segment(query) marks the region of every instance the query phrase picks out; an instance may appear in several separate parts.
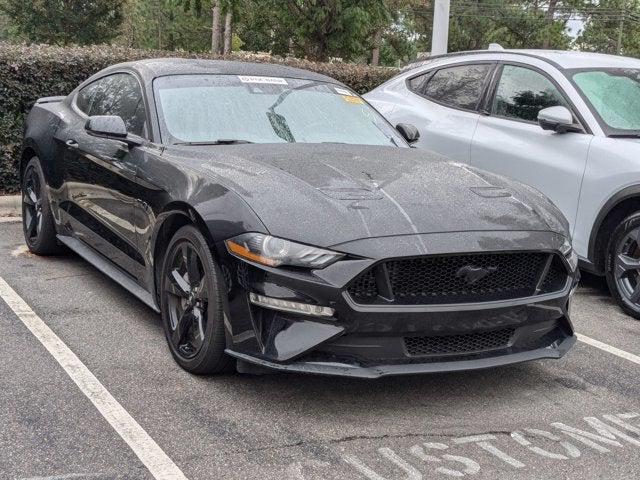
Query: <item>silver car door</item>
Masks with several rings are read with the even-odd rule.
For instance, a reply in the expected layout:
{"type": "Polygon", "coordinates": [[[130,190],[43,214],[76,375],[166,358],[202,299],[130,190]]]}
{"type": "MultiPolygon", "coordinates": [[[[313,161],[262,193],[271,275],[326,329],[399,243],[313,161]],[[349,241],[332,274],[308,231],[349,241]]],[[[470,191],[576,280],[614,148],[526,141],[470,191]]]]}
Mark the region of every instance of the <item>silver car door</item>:
{"type": "Polygon", "coordinates": [[[589,149],[594,136],[586,131],[582,133],[557,133],[542,129],[537,122],[537,113],[544,108],[561,104],[572,110],[577,122],[580,122],[574,108],[560,88],[545,72],[529,65],[504,64],[496,77],[496,83],[485,107],[486,114],[480,117],[471,145],[471,164],[492,172],[510,177],[532,186],[546,195],[564,214],[574,228],[582,180],[589,149]]]}
{"type": "Polygon", "coordinates": [[[441,66],[417,73],[390,87],[393,91],[375,91],[365,97],[395,125],[399,123],[407,123],[415,125],[420,132],[421,138],[415,145],[421,148],[425,148],[462,162],[469,162],[470,144],[479,118],[478,107],[489,81],[495,63],[485,61],[441,66]]]}

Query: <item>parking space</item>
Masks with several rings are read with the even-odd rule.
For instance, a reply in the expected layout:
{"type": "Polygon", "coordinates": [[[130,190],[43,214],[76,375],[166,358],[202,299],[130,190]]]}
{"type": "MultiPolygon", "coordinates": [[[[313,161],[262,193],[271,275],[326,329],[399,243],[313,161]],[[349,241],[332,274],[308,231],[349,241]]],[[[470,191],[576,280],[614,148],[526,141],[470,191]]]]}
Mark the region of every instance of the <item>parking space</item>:
{"type": "MultiPolygon", "coordinates": [[[[0,276],[77,357],[188,479],[406,479],[471,477],[481,479],[599,478],[636,479],[640,468],[640,365],[580,342],[562,361],[543,361],[478,372],[391,378],[372,381],[283,374],[260,376],[231,374],[213,377],[198,377],[187,374],[174,363],[166,347],[159,316],[73,254],[52,258],[36,258],[25,251],[19,222],[0,223],[0,276]]],[[[0,478],[154,478],[144,463],[5,302],[0,302],[0,478]]],[[[603,281],[587,275],[573,305],[574,325],[581,334],[640,356],[640,323],[622,314],[609,298],[603,281]]]]}

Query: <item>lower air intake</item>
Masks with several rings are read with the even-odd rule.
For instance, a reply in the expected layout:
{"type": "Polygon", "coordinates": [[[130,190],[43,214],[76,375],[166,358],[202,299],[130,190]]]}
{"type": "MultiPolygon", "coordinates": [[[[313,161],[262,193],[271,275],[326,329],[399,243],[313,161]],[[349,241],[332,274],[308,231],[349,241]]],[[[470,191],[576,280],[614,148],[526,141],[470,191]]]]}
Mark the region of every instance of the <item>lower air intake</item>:
{"type": "Polygon", "coordinates": [[[433,336],[405,337],[404,342],[406,350],[409,356],[421,356],[455,354],[469,354],[498,349],[507,347],[515,331],[511,328],[497,330],[465,334],[442,336],[433,336]]]}

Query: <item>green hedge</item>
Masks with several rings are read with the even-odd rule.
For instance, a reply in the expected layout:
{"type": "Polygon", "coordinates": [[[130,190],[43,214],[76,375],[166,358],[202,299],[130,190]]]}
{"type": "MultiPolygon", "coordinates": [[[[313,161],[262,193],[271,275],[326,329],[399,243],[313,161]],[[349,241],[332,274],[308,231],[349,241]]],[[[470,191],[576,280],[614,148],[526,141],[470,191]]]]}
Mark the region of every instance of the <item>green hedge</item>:
{"type": "MultiPolygon", "coordinates": [[[[66,48],[43,45],[20,45],[0,43],[0,193],[15,193],[19,187],[17,166],[20,150],[24,116],[31,104],[38,98],[46,96],[66,95],[85,79],[102,69],[116,63],[144,58],[165,57],[215,58],[210,55],[176,52],[141,50],[108,46],[74,47],[66,48]]],[[[385,68],[375,68],[362,65],[339,63],[316,63],[299,59],[247,54],[235,54],[225,58],[235,60],[278,63],[314,71],[336,78],[361,93],[370,90],[395,74],[396,70],[385,68]]]]}

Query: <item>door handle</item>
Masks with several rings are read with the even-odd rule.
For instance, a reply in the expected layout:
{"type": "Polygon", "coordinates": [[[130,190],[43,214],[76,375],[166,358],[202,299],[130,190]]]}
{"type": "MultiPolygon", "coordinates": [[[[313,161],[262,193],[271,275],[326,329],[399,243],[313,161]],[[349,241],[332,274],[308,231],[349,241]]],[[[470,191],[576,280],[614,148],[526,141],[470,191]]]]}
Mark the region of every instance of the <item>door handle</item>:
{"type": "Polygon", "coordinates": [[[68,148],[73,149],[78,149],[79,147],[79,146],[78,142],[72,139],[70,139],[65,142],[65,143],[68,148]]]}

